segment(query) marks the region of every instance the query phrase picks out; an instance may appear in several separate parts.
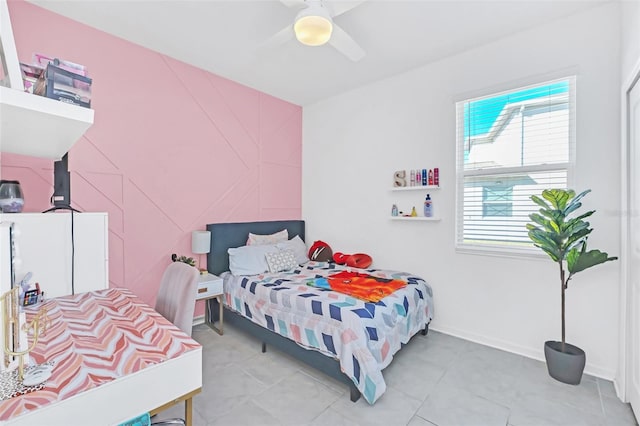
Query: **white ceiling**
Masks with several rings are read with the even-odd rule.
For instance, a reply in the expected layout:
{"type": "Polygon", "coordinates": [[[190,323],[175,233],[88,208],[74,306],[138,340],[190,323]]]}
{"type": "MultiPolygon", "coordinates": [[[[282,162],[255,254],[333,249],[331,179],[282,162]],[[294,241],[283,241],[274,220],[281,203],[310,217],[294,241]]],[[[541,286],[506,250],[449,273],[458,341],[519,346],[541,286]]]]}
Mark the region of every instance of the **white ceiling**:
{"type": "Polygon", "coordinates": [[[261,49],[259,44],[293,21],[297,11],[276,0],[248,1],[240,0],[29,0],[35,4],[138,44],[293,103],[304,106],[340,93],[469,49],[534,26],[575,13],[603,2],[599,0],[467,0],[368,0],[346,13],[335,18],[335,22],[351,35],[367,53],[360,62],[352,62],[329,45],[309,47],[292,40],[275,48],[261,49]]]}

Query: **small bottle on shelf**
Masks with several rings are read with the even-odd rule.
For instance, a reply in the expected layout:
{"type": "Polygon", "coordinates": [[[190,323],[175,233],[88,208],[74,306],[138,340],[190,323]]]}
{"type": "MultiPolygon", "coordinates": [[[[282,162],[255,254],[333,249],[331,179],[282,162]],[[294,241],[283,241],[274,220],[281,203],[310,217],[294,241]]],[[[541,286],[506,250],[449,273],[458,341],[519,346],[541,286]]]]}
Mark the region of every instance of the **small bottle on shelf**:
{"type": "Polygon", "coordinates": [[[391,215],[394,217],[398,216],[398,209],[396,204],[393,204],[392,206],[391,215]]]}
{"type": "Polygon", "coordinates": [[[410,185],[411,187],[415,186],[415,172],[414,170],[410,170],[410,185]]]}
{"type": "Polygon", "coordinates": [[[427,217],[432,217],[433,215],[433,210],[432,201],[430,197],[430,194],[427,194],[426,197],[424,204],[424,216],[427,217]]]}
{"type": "Polygon", "coordinates": [[[434,185],[434,174],[432,169],[429,169],[428,174],[428,185],[434,185]]]}
{"type": "Polygon", "coordinates": [[[434,168],[434,184],[435,186],[439,186],[439,168],[434,168]]]}
{"type": "Polygon", "coordinates": [[[417,212],[415,206],[413,206],[411,213],[411,217],[417,217],[417,212]]]}

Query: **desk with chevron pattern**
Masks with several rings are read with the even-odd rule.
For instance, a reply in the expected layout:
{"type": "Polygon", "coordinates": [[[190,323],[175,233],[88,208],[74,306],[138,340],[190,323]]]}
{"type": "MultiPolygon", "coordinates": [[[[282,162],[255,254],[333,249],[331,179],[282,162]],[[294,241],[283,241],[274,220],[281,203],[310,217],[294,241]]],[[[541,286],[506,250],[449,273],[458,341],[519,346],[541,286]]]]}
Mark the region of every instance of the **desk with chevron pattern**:
{"type": "MultiPolygon", "coordinates": [[[[39,364],[49,360],[55,363],[52,375],[43,389],[0,402],[0,424],[21,425],[68,425],[81,424],[112,425],[119,424],[146,412],[153,413],[175,402],[184,401],[187,424],[191,423],[192,397],[200,391],[202,383],[202,350],[201,346],[126,289],[118,288],[85,293],[52,299],[45,303],[51,323],[45,334],[40,337],[30,357],[39,364]]],[[[28,318],[35,310],[27,313],[28,318]]]]}

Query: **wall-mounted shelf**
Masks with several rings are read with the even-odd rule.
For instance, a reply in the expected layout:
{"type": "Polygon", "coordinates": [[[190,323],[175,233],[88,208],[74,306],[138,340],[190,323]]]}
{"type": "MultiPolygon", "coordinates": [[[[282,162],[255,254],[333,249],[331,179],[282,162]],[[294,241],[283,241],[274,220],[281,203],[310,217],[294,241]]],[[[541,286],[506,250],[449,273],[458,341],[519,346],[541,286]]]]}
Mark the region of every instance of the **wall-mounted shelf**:
{"type": "Polygon", "coordinates": [[[7,0],[0,0],[0,66],[7,71],[2,80],[3,84],[0,88],[0,152],[12,153],[59,160],[78,140],[94,122],[94,110],[23,92],[24,88],[7,4],[7,0]]]}
{"type": "Polygon", "coordinates": [[[0,151],[5,152],[59,160],[81,137],[94,122],[94,110],[27,93],[22,91],[0,86],[0,151]]]}
{"type": "MultiPolygon", "coordinates": [[[[400,199],[394,201],[392,212],[405,213],[409,211],[418,211],[422,212],[422,206],[424,202],[424,192],[428,196],[436,191],[440,189],[440,185],[421,185],[422,181],[417,180],[417,185],[409,186],[394,186],[390,188],[390,192],[411,192],[410,194],[400,195],[396,194],[393,198],[400,199]],[[422,192],[421,199],[418,204],[410,203],[406,201],[415,200],[417,191],[422,192]],[[413,207],[409,209],[404,209],[408,205],[413,207]],[[417,205],[420,210],[415,210],[417,205]],[[401,202],[396,204],[396,201],[401,202]]],[[[391,215],[389,219],[397,221],[418,221],[437,222],[441,220],[437,217],[415,216],[404,216],[402,215],[396,216],[391,215]]],[[[394,172],[394,183],[402,183],[403,179],[406,183],[408,181],[402,178],[398,172],[394,172]]],[[[428,181],[441,183],[438,179],[428,181]]],[[[433,204],[431,204],[431,214],[433,211],[433,204]]],[[[430,173],[430,176],[437,177],[430,173]]],[[[411,174],[408,176],[411,178],[411,174]]]]}
{"type": "Polygon", "coordinates": [[[440,186],[433,185],[429,185],[421,186],[423,185],[419,186],[412,186],[398,187],[394,187],[390,190],[393,191],[406,191],[425,190],[435,190],[440,189],[440,186]]]}
{"type": "Polygon", "coordinates": [[[440,221],[441,219],[437,217],[429,217],[419,216],[415,217],[395,216],[391,216],[390,218],[391,220],[412,221],[440,221]]]}

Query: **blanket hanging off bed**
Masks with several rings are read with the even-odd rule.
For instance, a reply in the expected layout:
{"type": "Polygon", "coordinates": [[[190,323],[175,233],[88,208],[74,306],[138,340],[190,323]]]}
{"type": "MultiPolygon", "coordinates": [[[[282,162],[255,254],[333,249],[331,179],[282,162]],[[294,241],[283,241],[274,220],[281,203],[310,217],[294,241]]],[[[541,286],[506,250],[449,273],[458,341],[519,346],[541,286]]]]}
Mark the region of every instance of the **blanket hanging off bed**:
{"type": "Polygon", "coordinates": [[[407,282],[400,280],[377,277],[367,274],[349,271],[341,271],[341,272],[322,278],[316,278],[307,282],[307,285],[320,288],[325,288],[369,302],[377,302],[397,290],[406,286],[407,282]]]}

